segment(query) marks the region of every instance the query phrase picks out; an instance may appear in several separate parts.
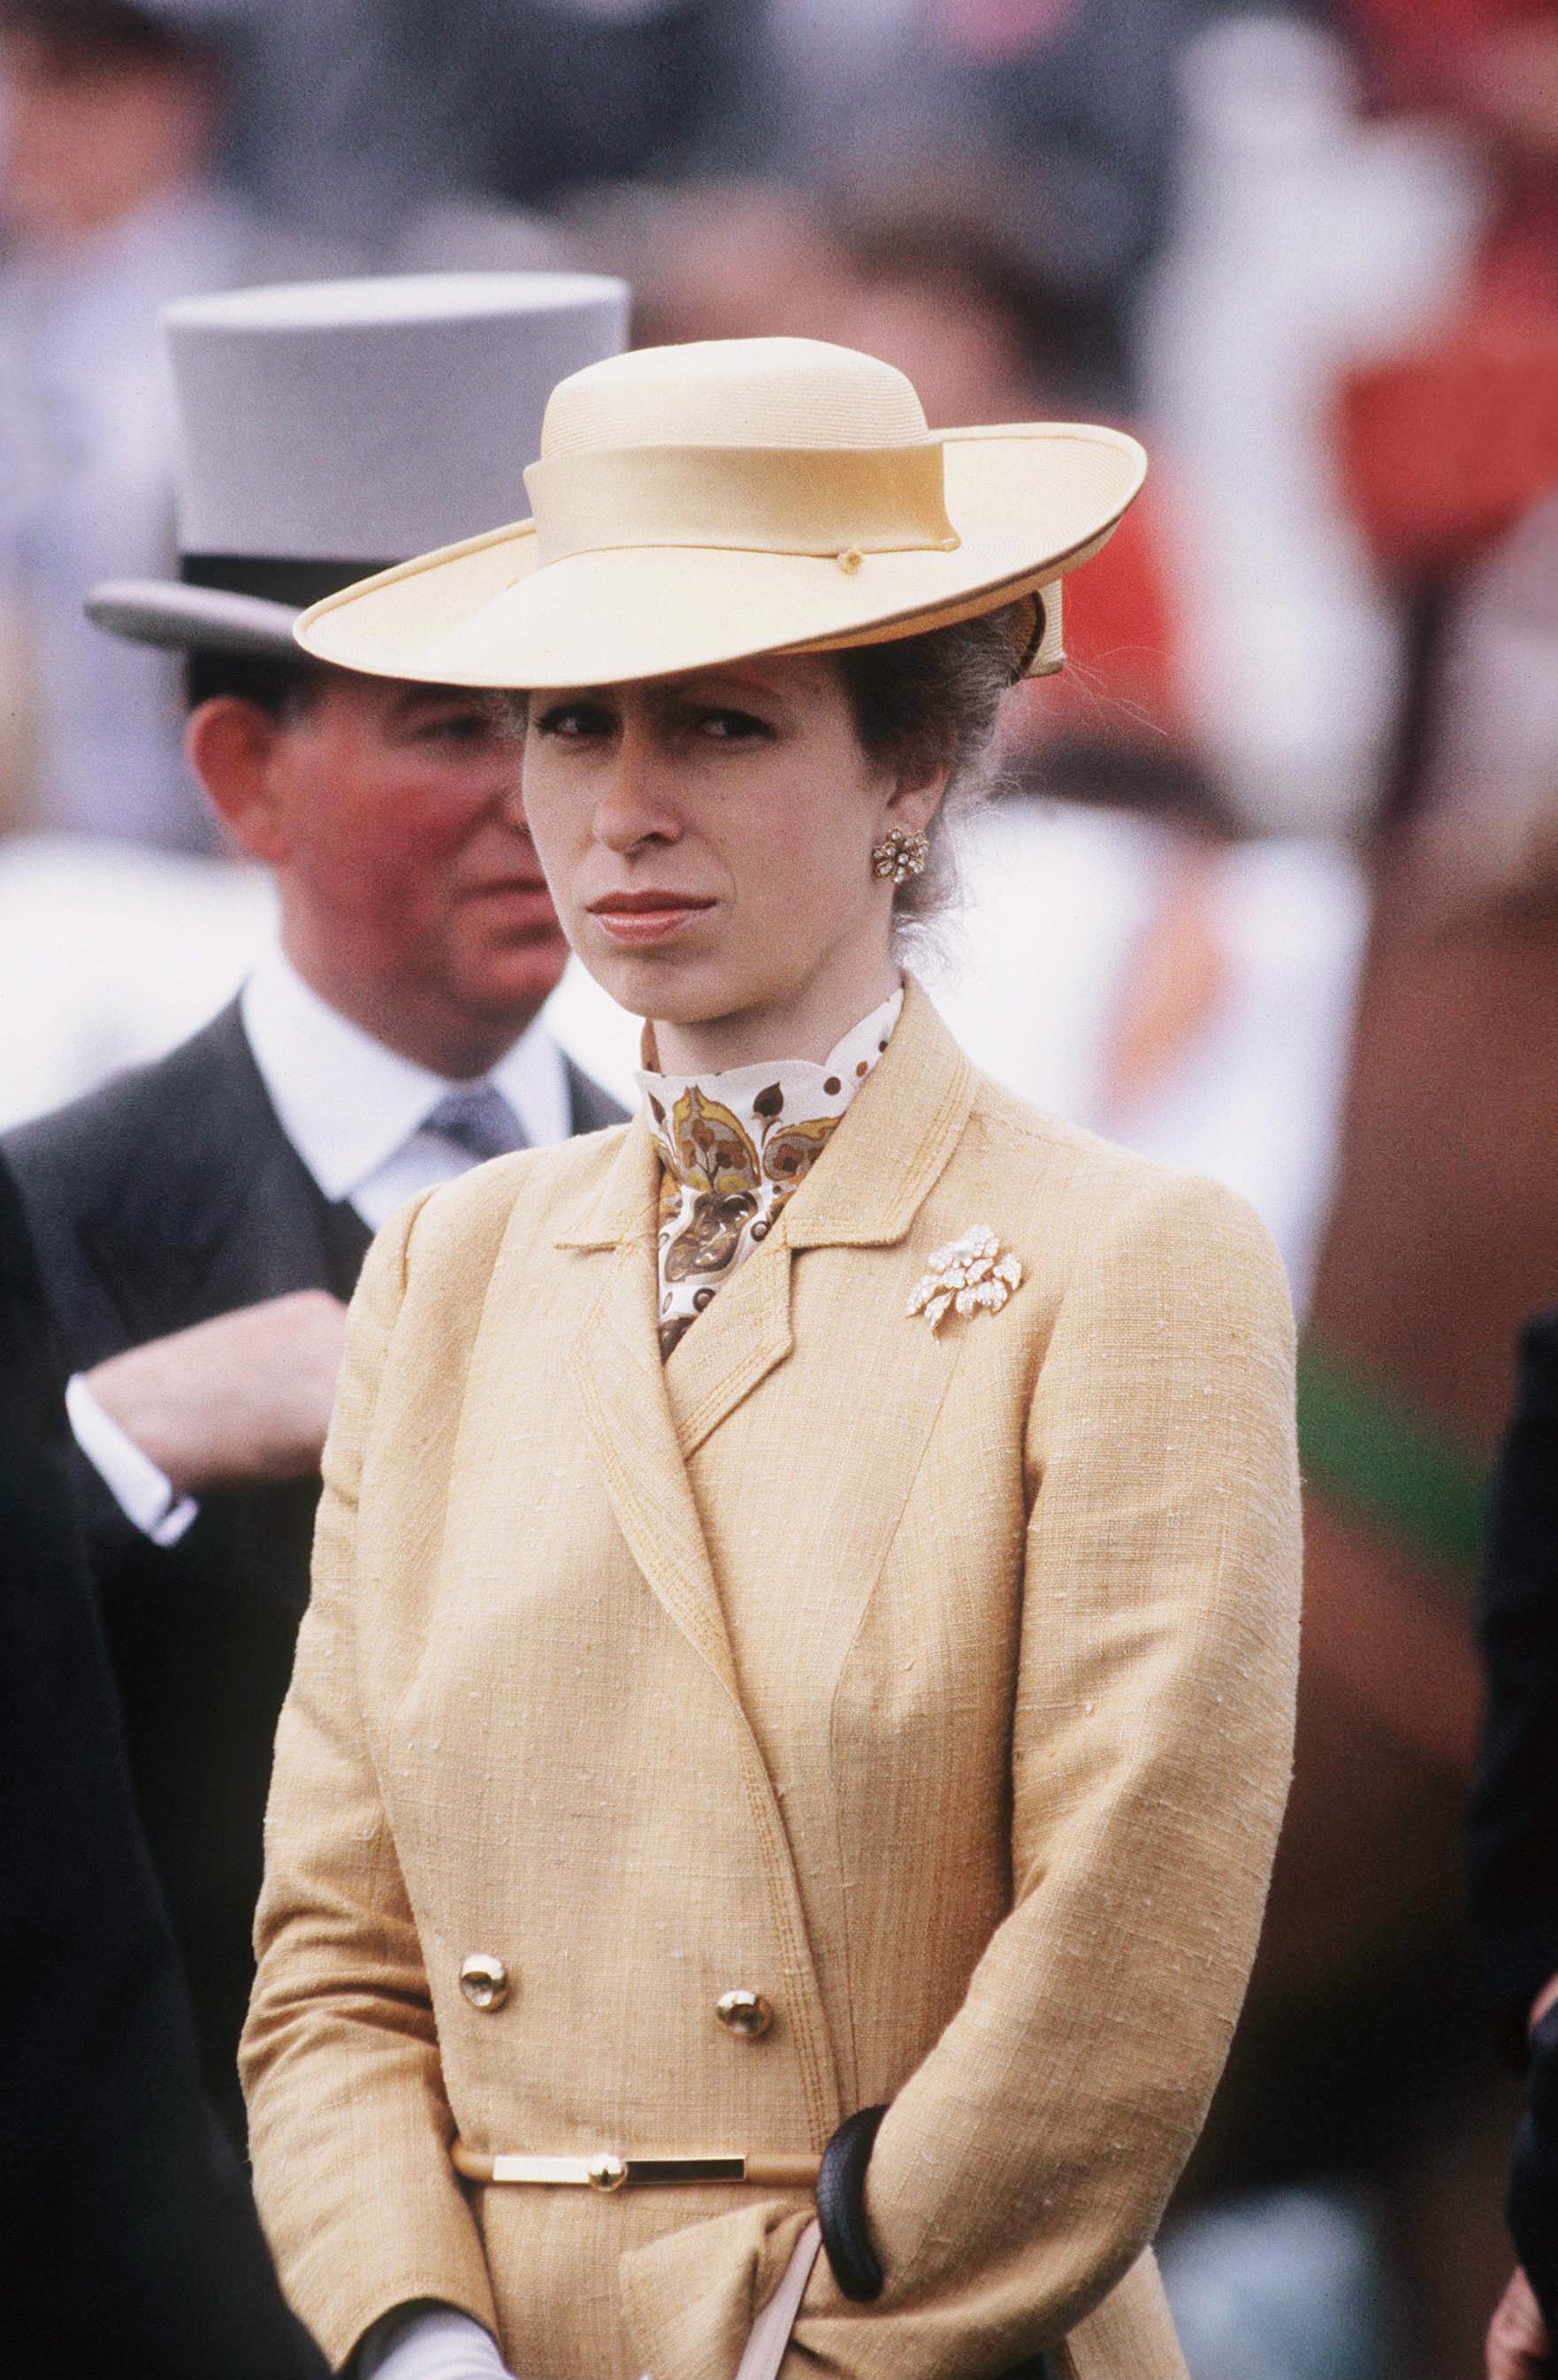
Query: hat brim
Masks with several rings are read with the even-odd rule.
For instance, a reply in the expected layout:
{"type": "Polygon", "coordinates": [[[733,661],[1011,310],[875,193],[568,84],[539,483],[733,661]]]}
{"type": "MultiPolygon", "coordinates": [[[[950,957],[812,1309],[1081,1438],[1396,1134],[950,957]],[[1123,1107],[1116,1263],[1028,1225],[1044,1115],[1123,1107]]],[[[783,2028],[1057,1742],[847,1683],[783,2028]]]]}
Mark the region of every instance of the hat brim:
{"type": "Polygon", "coordinates": [[[1099,550],[1144,481],[1147,456],[1128,434],[1100,426],[1041,423],[944,432],[946,510],[960,540],[955,549],[871,552],[842,567],[835,557],[709,546],[599,547],[538,567],[534,525],[527,520],[423,556],[330,596],[301,614],[296,639],[314,658],[365,674],[451,685],[522,688],[608,684],[675,674],[765,652],[824,649],[907,635],[1043,588],[1099,550]]]}
{"type": "Polygon", "coordinates": [[[262,598],[173,581],[119,581],[101,584],[89,590],[82,608],[95,625],[125,640],[175,650],[213,650],[297,661],[298,645],[295,634],[300,610],[262,598]]]}

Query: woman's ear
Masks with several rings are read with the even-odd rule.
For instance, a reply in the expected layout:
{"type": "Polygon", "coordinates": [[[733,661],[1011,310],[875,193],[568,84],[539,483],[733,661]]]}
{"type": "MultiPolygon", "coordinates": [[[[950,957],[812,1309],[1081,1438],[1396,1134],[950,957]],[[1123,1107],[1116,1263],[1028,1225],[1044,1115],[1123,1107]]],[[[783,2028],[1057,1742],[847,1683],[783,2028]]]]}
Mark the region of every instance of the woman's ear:
{"type": "Polygon", "coordinates": [[[273,866],[286,859],[287,840],[284,814],[274,785],[272,763],[282,726],[259,706],[235,696],[219,695],[199,706],[190,715],[186,729],[186,755],[213,809],[245,855],[273,866]]]}
{"type": "Polygon", "coordinates": [[[938,812],[945,794],[951,771],[949,762],[940,758],[928,761],[922,757],[902,763],[888,804],[885,825],[919,832],[926,832],[938,812]]]}

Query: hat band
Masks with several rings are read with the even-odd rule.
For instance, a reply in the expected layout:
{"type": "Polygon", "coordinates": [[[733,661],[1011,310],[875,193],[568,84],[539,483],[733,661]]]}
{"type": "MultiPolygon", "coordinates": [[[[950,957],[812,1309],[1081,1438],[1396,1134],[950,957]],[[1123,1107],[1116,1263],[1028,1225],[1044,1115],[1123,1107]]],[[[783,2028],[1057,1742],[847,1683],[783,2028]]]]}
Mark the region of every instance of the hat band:
{"type": "Polygon", "coordinates": [[[844,559],[870,552],[955,550],[960,540],[945,511],[943,446],[931,442],[886,448],[797,448],[680,445],[615,448],[552,456],[529,467],[524,475],[534,515],[538,568],[586,552],[629,548],[726,549],[844,559]]]}
{"type": "Polygon", "coordinates": [[[179,577],[189,586],[253,597],[301,610],[392,565],[388,563],[367,560],[346,561],[284,558],[206,552],[186,552],[180,556],[179,577]]]}

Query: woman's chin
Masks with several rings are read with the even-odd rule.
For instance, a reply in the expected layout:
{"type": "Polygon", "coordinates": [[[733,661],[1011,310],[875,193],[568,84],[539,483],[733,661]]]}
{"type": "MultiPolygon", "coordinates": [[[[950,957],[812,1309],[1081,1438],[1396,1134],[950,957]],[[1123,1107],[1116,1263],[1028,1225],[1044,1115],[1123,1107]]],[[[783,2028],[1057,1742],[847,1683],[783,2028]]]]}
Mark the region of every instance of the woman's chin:
{"type": "Polygon", "coordinates": [[[663,945],[632,951],[603,945],[603,938],[591,935],[578,953],[590,973],[615,1002],[631,1014],[672,1024],[696,1025],[730,1013],[750,997],[744,987],[725,978],[724,971],[690,953],[663,945]]]}

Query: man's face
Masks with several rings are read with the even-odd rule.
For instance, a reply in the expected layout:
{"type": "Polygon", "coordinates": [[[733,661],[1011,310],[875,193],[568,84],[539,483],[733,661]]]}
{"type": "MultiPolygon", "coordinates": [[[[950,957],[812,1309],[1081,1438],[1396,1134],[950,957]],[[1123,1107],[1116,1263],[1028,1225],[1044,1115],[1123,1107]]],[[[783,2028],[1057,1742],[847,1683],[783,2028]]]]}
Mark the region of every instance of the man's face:
{"type": "Polygon", "coordinates": [[[332,674],[304,710],[275,732],[266,763],[286,947],[318,990],[382,1038],[446,1073],[487,1066],[529,1023],[560,978],[567,951],[519,805],[521,746],[481,697],[459,690],[332,674]]]}

